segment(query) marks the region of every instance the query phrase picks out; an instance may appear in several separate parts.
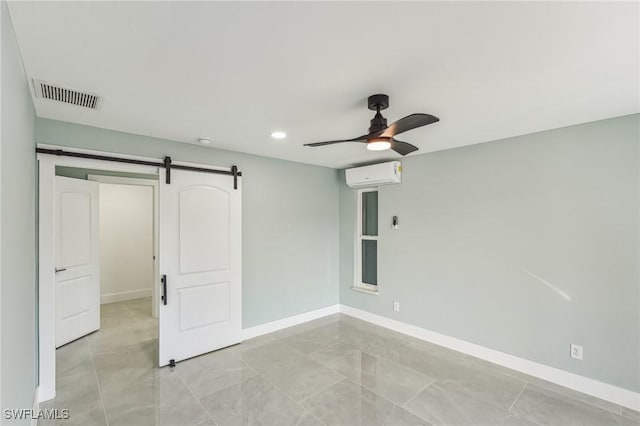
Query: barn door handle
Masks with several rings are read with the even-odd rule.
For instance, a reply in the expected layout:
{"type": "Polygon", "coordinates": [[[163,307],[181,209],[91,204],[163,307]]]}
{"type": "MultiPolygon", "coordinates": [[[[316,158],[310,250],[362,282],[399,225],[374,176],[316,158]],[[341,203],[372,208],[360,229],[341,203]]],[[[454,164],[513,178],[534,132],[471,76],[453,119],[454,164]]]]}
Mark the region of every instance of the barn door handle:
{"type": "Polygon", "coordinates": [[[66,271],[68,269],[64,268],[55,268],[55,273],[62,272],[62,271],[66,271]]]}
{"type": "Polygon", "coordinates": [[[166,275],[163,274],[161,278],[162,288],[162,296],[161,296],[163,303],[163,305],[167,305],[167,280],[166,275]]]}

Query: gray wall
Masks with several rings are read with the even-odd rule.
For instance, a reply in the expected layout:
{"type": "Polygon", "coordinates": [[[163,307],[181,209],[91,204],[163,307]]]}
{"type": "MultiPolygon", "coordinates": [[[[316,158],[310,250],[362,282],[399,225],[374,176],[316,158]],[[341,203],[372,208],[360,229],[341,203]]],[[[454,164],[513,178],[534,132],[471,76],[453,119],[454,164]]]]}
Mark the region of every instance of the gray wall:
{"type": "Polygon", "coordinates": [[[36,384],[36,298],[35,227],[36,219],[35,190],[36,180],[34,132],[35,113],[6,4],[3,0],[0,5],[2,25],[1,32],[1,64],[2,68],[1,89],[2,93],[1,168],[1,283],[1,408],[31,408],[36,384]]]}
{"type": "Polygon", "coordinates": [[[168,154],[176,161],[187,161],[220,166],[238,165],[243,174],[243,324],[245,328],[338,303],[338,195],[337,170],[181,143],[38,118],[36,122],[36,142],[160,158],[168,154]]]}
{"type": "Polygon", "coordinates": [[[639,180],[639,115],[633,115],[403,159],[403,184],[380,188],[379,296],[374,296],[352,291],[355,191],[346,187],[342,176],[340,193],[340,299],[341,303],[632,390],[640,392],[640,373],[639,180]],[[569,343],[584,345],[584,361],[569,358],[569,343]],[[391,216],[399,215],[399,230],[391,230],[391,216]],[[393,312],[393,300],[401,302],[401,312],[393,312]],[[569,300],[542,282],[545,281],[566,294],[569,300]]]}

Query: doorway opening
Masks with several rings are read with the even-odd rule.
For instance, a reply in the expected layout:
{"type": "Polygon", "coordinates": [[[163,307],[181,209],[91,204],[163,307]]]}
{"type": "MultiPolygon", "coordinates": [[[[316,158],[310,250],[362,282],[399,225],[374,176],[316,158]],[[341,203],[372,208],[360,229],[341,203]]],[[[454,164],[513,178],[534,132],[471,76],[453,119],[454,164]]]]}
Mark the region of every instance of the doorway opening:
{"type": "MultiPolygon", "coordinates": [[[[57,199],[56,246],[59,252],[56,256],[56,276],[57,285],[56,310],[56,347],[58,348],[94,331],[96,335],[87,337],[96,344],[105,336],[113,335],[115,331],[140,330],[158,342],[158,308],[157,304],[158,272],[158,216],[157,212],[158,190],[158,176],[153,174],[126,173],[113,171],[57,166],[55,170],[57,199]],[[97,192],[97,213],[83,211],[83,204],[73,196],[88,192],[90,187],[97,192]],[[89,251],[97,249],[95,257],[99,271],[96,277],[92,277],[80,268],[89,251]],[[79,220],[78,215],[91,216],[97,223],[93,230],[79,220]],[[97,305],[93,301],[80,299],[95,297],[95,293],[99,294],[98,312],[92,313],[91,308],[97,305]],[[81,320],[80,326],[72,322],[81,320]],[[80,274],[74,273],[79,268],[80,274]],[[78,275],[85,277],[78,280],[78,275]]],[[[90,203],[84,203],[87,208],[91,208],[90,203]]]]}
{"type": "Polygon", "coordinates": [[[138,174],[72,167],[56,166],[55,171],[55,291],[55,353],[57,393],[62,397],[75,387],[78,380],[85,381],[88,389],[97,389],[100,373],[112,371],[100,364],[121,356],[139,356],[139,367],[155,368],[158,348],[158,260],[158,176],[153,174],[138,174]]]}
{"type": "MultiPolygon", "coordinates": [[[[38,399],[42,402],[56,397],[57,371],[70,374],[71,384],[76,378],[73,373],[93,364],[94,372],[98,363],[95,352],[106,353],[100,359],[108,364],[106,371],[126,351],[126,365],[140,367],[174,366],[177,362],[238,343],[242,340],[241,267],[241,175],[236,166],[227,169],[198,164],[156,159],[38,145],[39,220],[39,279],[38,298],[39,382],[38,399]],[[138,191],[132,198],[149,200],[147,189],[133,187],[153,187],[153,213],[146,215],[146,225],[135,221],[125,193],[138,191]],[[151,260],[153,280],[150,291],[146,284],[148,278],[134,280],[133,287],[123,287],[122,270],[129,268],[148,270],[151,260]],[[100,212],[100,185],[105,188],[103,196],[117,191],[110,213],[100,212]],[[142,228],[146,228],[146,248],[133,249],[132,236],[142,228]],[[64,356],[72,363],[57,363],[56,350],[59,346],[64,356]],[[153,227],[153,248],[148,254],[149,226],[153,227]],[[101,241],[100,215],[108,226],[101,241]],[[68,349],[74,346],[89,356],[89,360],[68,349]],[[101,248],[106,253],[110,251],[111,261],[100,255],[101,248]]],[[[108,374],[100,383],[104,385],[110,381],[108,374]]],[[[137,209],[146,210],[141,202],[137,209]]]]}

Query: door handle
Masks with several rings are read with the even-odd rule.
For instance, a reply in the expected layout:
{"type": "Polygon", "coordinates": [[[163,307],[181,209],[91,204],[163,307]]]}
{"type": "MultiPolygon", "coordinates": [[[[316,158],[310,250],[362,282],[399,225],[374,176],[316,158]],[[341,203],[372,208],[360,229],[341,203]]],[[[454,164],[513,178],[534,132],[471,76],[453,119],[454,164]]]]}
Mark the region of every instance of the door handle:
{"type": "Polygon", "coordinates": [[[162,294],[161,298],[163,301],[163,305],[167,305],[167,279],[166,275],[163,274],[161,278],[162,288],[162,294]]]}
{"type": "Polygon", "coordinates": [[[68,269],[64,268],[55,268],[55,273],[62,272],[62,271],[66,271],[68,269]]]}

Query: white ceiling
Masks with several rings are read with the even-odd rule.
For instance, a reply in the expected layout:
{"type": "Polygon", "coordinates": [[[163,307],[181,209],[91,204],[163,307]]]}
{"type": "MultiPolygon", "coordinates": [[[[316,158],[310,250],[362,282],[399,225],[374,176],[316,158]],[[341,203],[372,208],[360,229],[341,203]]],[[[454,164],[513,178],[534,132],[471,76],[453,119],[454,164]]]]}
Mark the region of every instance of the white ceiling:
{"type": "Polygon", "coordinates": [[[574,124],[639,112],[639,3],[545,2],[349,2],[256,2],[14,2],[9,3],[28,77],[100,94],[106,99],[99,112],[35,98],[37,116],[192,143],[200,136],[212,137],[214,147],[339,168],[385,158],[398,158],[394,152],[372,153],[362,144],[344,144],[321,148],[302,147],[303,143],[354,137],[366,133],[372,113],[366,107],[366,97],[377,92],[389,94],[391,106],[384,114],[390,122],[416,111],[440,116],[441,122],[403,134],[400,139],[419,146],[417,154],[494,140],[574,124]],[[269,134],[276,129],[288,132],[286,140],[272,140],[269,134]]]}

